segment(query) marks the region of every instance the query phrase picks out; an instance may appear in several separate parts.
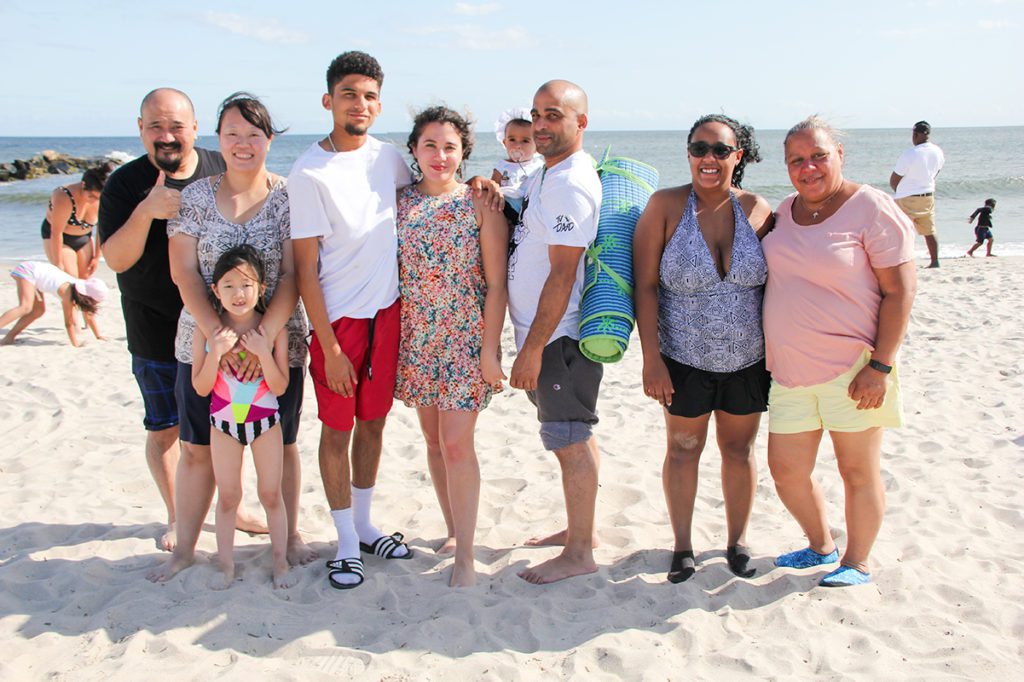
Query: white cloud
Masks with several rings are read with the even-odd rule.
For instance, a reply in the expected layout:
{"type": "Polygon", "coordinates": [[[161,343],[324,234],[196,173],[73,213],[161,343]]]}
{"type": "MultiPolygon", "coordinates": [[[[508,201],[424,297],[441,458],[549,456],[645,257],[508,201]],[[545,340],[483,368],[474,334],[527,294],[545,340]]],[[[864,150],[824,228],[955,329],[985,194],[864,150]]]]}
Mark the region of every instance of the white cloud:
{"type": "Polygon", "coordinates": [[[481,16],[499,11],[503,7],[498,3],[492,3],[474,4],[466,2],[457,2],[454,6],[454,13],[459,15],[472,16],[481,16]]]}
{"type": "Polygon", "coordinates": [[[261,19],[253,18],[231,13],[208,11],[204,13],[204,20],[210,24],[236,34],[256,39],[264,42],[285,45],[297,45],[309,43],[308,34],[285,27],[275,18],[261,19]]]}
{"type": "Polygon", "coordinates": [[[1005,20],[978,20],[977,25],[984,30],[997,30],[1007,28],[1011,28],[1015,26],[1015,23],[1005,20]]]}
{"type": "Polygon", "coordinates": [[[537,46],[537,41],[524,29],[516,27],[493,30],[484,28],[478,25],[468,25],[438,26],[432,26],[403,29],[402,32],[414,35],[450,35],[455,41],[458,46],[465,49],[481,51],[531,48],[537,46]]]}

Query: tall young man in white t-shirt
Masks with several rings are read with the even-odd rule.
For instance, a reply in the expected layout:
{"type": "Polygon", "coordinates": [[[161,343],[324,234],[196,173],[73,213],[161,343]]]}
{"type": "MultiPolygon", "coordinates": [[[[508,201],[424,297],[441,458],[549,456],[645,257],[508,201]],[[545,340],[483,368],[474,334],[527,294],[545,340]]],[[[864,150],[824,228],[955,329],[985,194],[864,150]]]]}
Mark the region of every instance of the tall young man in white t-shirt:
{"type": "Polygon", "coordinates": [[[370,522],[370,508],[382,447],[382,433],[393,399],[400,330],[396,229],[396,189],[411,182],[410,173],[398,150],[369,136],[369,130],[381,109],[380,92],[384,74],[375,58],[361,52],[345,52],[332,62],[327,73],[327,91],[321,102],[333,117],[333,130],[296,159],[288,183],[295,260],[300,294],[315,334],[310,349],[310,366],[322,428],[319,449],[320,474],[339,538],[336,558],[328,563],[330,585],[345,590],[363,583],[364,575],[360,551],[386,558],[412,557],[400,534],[385,535],[370,522]]]}
{"type": "Polygon", "coordinates": [[[582,295],[584,252],[596,236],[602,189],[591,157],[581,149],[587,121],[587,97],[583,90],[571,82],[558,80],[546,83],[536,93],[531,111],[536,148],[544,157],[544,167],[532,175],[520,222],[515,226],[508,270],[509,308],[519,352],[511,371],[511,386],[524,389],[537,408],[543,447],[555,453],[561,467],[568,521],[567,530],[527,544],[563,544],[563,550],[557,557],[531,567],[518,574],[529,582],[540,584],[597,571],[593,556],[594,515],[598,482],[598,451],[591,427],[597,422],[596,403],[603,367],[583,356],[578,347],[579,306],[582,295]]]}
{"type": "Polygon", "coordinates": [[[898,159],[890,178],[890,185],[894,192],[894,198],[903,211],[911,218],[918,233],[924,237],[930,256],[930,268],[939,268],[938,249],[935,222],[935,204],[934,200],[935,178],[944,165],[944,155],[940,147],[929,141],[931,128],[927,121],[918,121],[912,129],[913,147],[904,151],[898,159]]]}

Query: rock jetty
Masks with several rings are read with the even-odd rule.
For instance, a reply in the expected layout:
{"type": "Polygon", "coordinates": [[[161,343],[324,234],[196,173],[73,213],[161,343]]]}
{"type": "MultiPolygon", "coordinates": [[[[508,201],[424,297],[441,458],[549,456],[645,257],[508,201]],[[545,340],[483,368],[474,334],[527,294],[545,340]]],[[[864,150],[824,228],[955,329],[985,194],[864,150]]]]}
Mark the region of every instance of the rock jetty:
{"type": "Polygon", "coordinates": [[[0,163],[0,182],[6,182],[16,180],[22,180],[56,174],[75,174],[83,172],[88,168],[110,162],[114,166],[122,164],[122,160],[105,157],[74,157],[51,150],[46,150],[26,160],[17,159],[9,163],[0,163]]]}

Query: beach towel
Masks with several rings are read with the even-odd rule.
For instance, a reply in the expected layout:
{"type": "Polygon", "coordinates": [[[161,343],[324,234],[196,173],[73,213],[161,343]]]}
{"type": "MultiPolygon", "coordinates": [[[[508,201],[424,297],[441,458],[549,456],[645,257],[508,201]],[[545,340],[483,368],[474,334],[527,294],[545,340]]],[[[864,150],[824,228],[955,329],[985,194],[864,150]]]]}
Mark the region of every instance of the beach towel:
{"type": "Polygon", "coordinates": [[[584,288],[581,306],[580,338],[579,345],[582,353],[592,360],[604,363],[618,362],[625,353],[635,321],[633,290],[632,238],[637,221],[658,184],[658,171],[651,166],[628,158],[610,156],[610,149],[606,149],[603,159],[596,165],[602,187],[602,201],[596,238],[586,255],[584,288]]]}

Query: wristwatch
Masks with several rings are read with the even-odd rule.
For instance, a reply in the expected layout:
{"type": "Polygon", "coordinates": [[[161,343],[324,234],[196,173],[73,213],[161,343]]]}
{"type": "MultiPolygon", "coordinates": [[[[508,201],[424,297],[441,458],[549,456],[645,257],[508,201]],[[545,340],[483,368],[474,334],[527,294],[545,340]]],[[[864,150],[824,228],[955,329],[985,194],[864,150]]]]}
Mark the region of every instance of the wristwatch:
{"type": "Polygon", "coordinates": [[[891,365],[887,365],[875,359],[869,360],[868,366],[875,370],[885,374],[890,374],[893,368],[891,365]]]}

